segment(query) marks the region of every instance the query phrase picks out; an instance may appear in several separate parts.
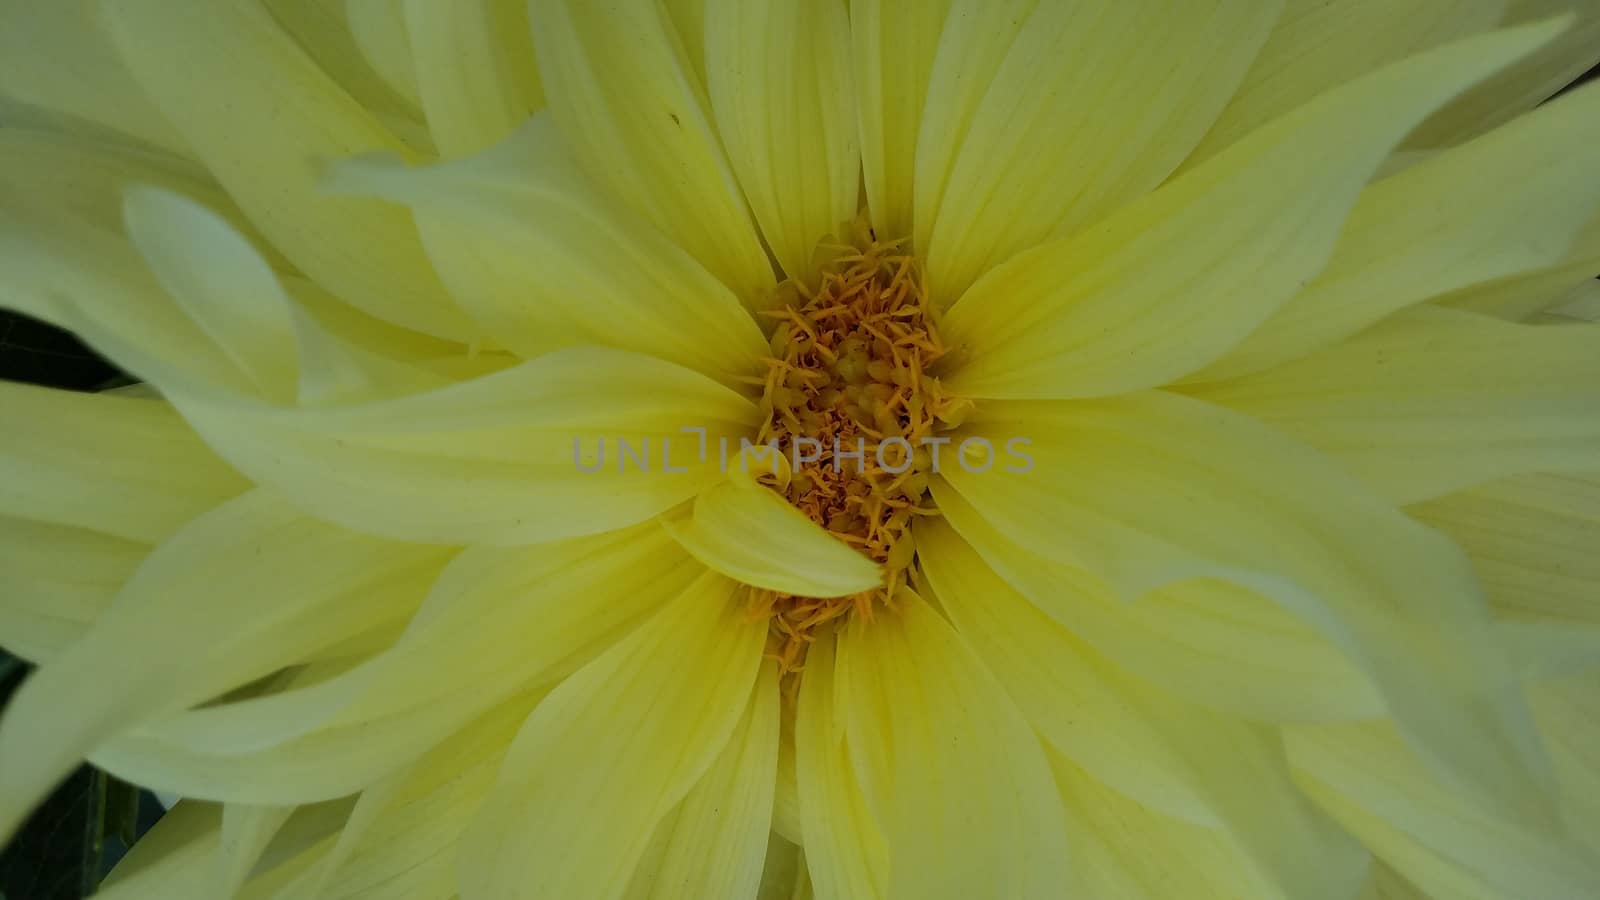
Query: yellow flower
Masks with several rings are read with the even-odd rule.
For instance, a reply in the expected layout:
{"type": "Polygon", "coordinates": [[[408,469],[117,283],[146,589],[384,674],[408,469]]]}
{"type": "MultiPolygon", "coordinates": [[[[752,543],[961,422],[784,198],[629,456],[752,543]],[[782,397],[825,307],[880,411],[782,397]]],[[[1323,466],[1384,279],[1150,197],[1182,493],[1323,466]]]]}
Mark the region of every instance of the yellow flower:
{"type": "Polygon", "coordinates": [[[113,875],[106,897],[709,898],[1503,898],[1563,900],[1600,895],[1600,326],[1591,323],[1600,259],[1600,87],[1535,106],[1595,61],[1600,4],[1572,2],[834,0],[348,0],[68,0],[0,4],[0,303],[76,331],[148,387],[94,396],[0,383],[0,644],[40,664],[0,719],[0,836],[80,760],[184,798],[113,875]]]}

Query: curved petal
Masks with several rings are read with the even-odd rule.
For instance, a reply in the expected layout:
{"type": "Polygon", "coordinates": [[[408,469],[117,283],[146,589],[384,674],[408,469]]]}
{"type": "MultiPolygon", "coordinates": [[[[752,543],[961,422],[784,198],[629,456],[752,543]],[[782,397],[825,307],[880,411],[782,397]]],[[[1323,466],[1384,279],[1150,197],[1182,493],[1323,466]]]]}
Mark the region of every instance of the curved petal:
{"type": "MultiPolygon", "coordinates": [[[[1600,86],[1575,92],[1473,142],[1439,154],[1365,190],[1356,205],[1327,267],[1310,285],[1225,356],[1193,378],[1197,380],[1218,380],[1264,369],[1338,342],[1400,309],[1449,292],[1557,266],[1584,252],[1584,231],[1591,222],[1600,221],[1600,180],[1589,176],[1594,167],[1593,148],[1600,143],[1600,86]]],[[[1575,272],[1574,283],[1600,271],[1600,261],[1587,276],[1575,272]]]]}
{"type": "Polygon", "coordinates": [[[343,10],[352,37],[365,61],[410,108],[419,108],[421,104],[418,66],[412,51],[412,41],[402,5],[405,0],[343,0],[343,10]]]}
{"type": "Polygon", "coordinates": [[[30,0],[5,0],[0,3],[0,95],[95,122],[159,147],[182,152],[184,141],[138,87],[96,21],[98,0],[65,0],[41,4],[30,0]]]}
{"type": "Polygon", "coordinates": [[[1535,22],[1563,15],[1574,16],[1572,23],[1557,40],[1466,93],[1434,115],[1407,138],[1407,146],[1445,148],[1484,133],[1532,109],[1568,85],[1600,61],[1600,4],[1592,0],[1508,0],[1507,23],[1535,22]]]}
{"type": "Polygon", "coordinates": [[[932,546],[922,546],[927,573],[952,621],[1043,737],[1096,775],[1140,802],[1206,824],[1220,822],[1285,893],[1344,900],[1364,875],[1367,859],[1361,848],[1298,798],[1273,729],[1189,704],[1130,678],[1093,656],[966,550],[963,558],[949,530],[932,546]]]}
{"type": "Polygon", "coordinates": [[[837,676],[848,745],[870,806],[882,826],[888,854],[886,898],[932,900],[994,896],[1029,900],[1056,897],[1067,880],[1065,824],[1039,739],[971,649],[927,603],[907,589],[897,594],[895,610],[867,623],[854,618],[840,640],[837,676]]]}
{"type": "Polygon", "coordinates": [[[179,0],[141,0],[103,5],[104,21],[137,80],[181,131],[201,159],[257,225],[297,267],[347,301],[372,315],[427,333],[469,342],[478,336],[462,312],[452,304],[435,274],[425,263],[414,227],[404,212],[368,199],[324,196],[316,189],[318,163],[370,151],[402,152],[402,145],[316,66],[260,5],[252,0],[221,0],[196,8],[179,0]]]}
{"type": "Polygon", "coordinates": [[[917,209],[917,249],[926,256],[929,282],[936,301],[950,303],[987,270],[1047,238],[1074,234],[1162,183],[1203,135],[1253,59],[1281,9],[1278,0],[1218,0],[1180,4],[1099,0],[1092,2],[1042,3],[1027,18],[994,75],[964,134],[945,136],[957,141],[944,191],[917,209]],[[1161,60],[1161,64],[1129,65],[1133,59],[1161,60]]]}
{"type": "Polygon", "coordinates": [[[428,0],[404,0],[404,11],[415,57],[420,98],[430,131],[442,155],[448,158],[473,154],[504,139],[545,104],[528,22],[528,4],[522,0],[458,0],[446,4],[428,0]]]}
{"type": "Polygon", "coordinates": [[[880,900],[885,897],[888,860],[883,834],[869,810],[862,786],[851,768],[849,751],[845,744],[846,723],[836,702],[836,650],[833,636],[826,636],[810,646],[795,715],[796,772],[802,842],[805,849],[805,862],[817,900],[880,900]]]}
{"type": "Polygon", "coordinates": [[[410,613],[404,594],[393,593],[397,582],[428,578],[444,561],[441,551],[376,541],[309,519],[269,493],[257,489],[193,521],[148,558],[91,632],[17,690],[0,728],[0,833],[9,833],[22,814],[83,756],[113,737],[159,716],[176,712],[298,662],[304,654],[370,627],[374,620],[410,613]],[[131,671],[123,662],[129,652],[137,652],[145,663],[131,671]]]}
{"type": "Polygon", "coordinates": [[[851,0],[850,25],[864,186],[871,223],[880,238],[887,240],[912,237],[917,144],[935,59],[952,0],[851,0]]]}
{"type": "Polygon", "coordinates": [[[339,167],[331,180],[336,189],[367,192],[414,208],[430,255],[465,307],[500,344],[526,357],[574,343],[609,345],[654,355],[726,380],[759,371],[761,358],[770,352],[758,326],[734,294],[668,237],[595,191],[562,144],[549,117],[540,115],[501,145],[474,157],[431,168],[410,170],[387,160],[357,160],[339,167]]]}
{"type": "Polygon", "coordinates": [[[778,750],[780,704],[777,671],[770,663],[764,664],[746,711],[721,754],[679,805],[662,820],[625,894],[626,900],[750,900],[761,883],[767,857],[778,750]]]}
{"type": "Polygon", "coordinates": [[[319,409],[278,409],[173,396],[185,416],[217,451],[258,483],[270,485],[322,518],[373,534],[434,543],[527,543],[602,532],[643,521],[675,506],[726,477],[708,455],[695,456],[700,440],[682,429],[700,427],[713,436],[747,436],[756,417],[751,401],[699,374],[651,357],[594,347],[581,347],[556,352],[503,371],[432,391],[372,403],[319,409]]]}
{"type": "Polygon", "coordinates": [[[296,810],[295,806],[278,806],[230,804],[224,806],[218,838],[218,847],[214,859],[214,875],[210,887],[217,897],[234,898],[274,837],[296,810]]]}
{"type": "Polygon", "coordinates": [[[1586,628],[1600,634],[1600,552],[1600,475],[1531,475],[1497,481],[1410,507],[1406,512],[1446,534],[1468,554],[1497,615],[1513,621],[1554,624],[1569,629],[1586,628]]]}
{"type": "Polygon", "coordinates": [[[1412,58],[1337,89],[1289,114],[1077,237],[1039,245],[987,274],[950,311],[944,326],[948,344],[962,348],[948,383],[952,391],[968,397],[1065,398],[1107,395],[1165,384],[1208,364],[1232,347],[1299,291],[1326,263],[1359,190],[1400,136],[1454,92],[1543,44],[1556,30],[1549,25],[1491,34],[1412,58]]]}
{"type": "Polygon", "coordinates": [[[749,3],[744,0],[708,0],[705,11],[708,89],[717,128],[729,160],[769,246],[788,277],[815,284],[817,243],[856,216],[861,170],[853,78],[850,66],[851,29],[843,4],[795,0],[749,3]]]}
{"type": "Polygon", "coordinates": [[[1258,128],[1338,86],[1407,57],[1493,28],[1505,14],[1505,0],[1287,0],[1282,14],[1238,88],[1184,166],[1197,165],[1258,128]]]}
{"type": "Polygon", "coordinates": [[[882,583],[882,571],[872,560],[821,528],[770,488],[744,479],[732,478],[697,495],[690,516],[681,522],[663,518],[663,525],[689,553],[715,571],[754,587],[807,597],[840,597],[873,589],[882,583]]]}
{"type": "Polygon", "coordinates": [[[98,621],[128,578],[150,552],[150,545],[83,529],[0,515],[0,645],[16,656],[40,665],[58,656],[79,639],[98,621]]]}
{"type": "Polygon", "coordinates": [[[1100,403],[987,405],[968,433],[1001,443],[1020,428],[1033,440],[1034,465],[1028,472],[974,472],[948,465],[932,488],[941,507],[952,490],[979,512],[1001,536],[1050,561],[1091,569],[1131,602],[1153,589],[1195,578],[1214,578],[1239,584],[1274,600],[1316,627],[1370,674],[1407,737],[1454,783],[1513,815],[1534,819],[1549,815],[1546,770],[1512,667],[1494,638],[1487,606],[1464,555],[1440,535],[1402,515],[1319,455],[1236,413],[1171,395],[1145,394],[1100,403]]]}
{"type": "Polygon", "coordinates": [[[1343,343],[1303,359],[1242,379],[1197,388],[1192,393],[1210,402],[1243,412],[1322,450],[1396,503],[1413,503],[1499,477],[1538,472],[1593,471],[1600,456],[1600,326],[1589,323],[1548,326],[1522,325],[1432,306],[1410,309],[1343,343]]]}
{"type": "Polygon", "coordinates": [[[536,900],[581,897],[602,900],[620,898],[659,821],[685,797],[726,746],[756,686],[767,625],[749,619],[736,599],[736,584],[708,573],[648,623],[561,685],[536,709],[511,746],[490,798],[467,833],[459,867],[462,900],[484,900],[514,895],[536,900]]]}
{"type": "Polygon", "coordinates": [[[1567,834],[1494,817],[1471,804],[1469,799],[1441,787],[1408,751],[1401,739],[1384,723],[1295,727],[1286,732],[1286,745],[1305,791],[1390,865],[1431,895],[1444,897],[1509,895],[1536,900],[1559,900],[1592,895],[1600,886],[1600,865],[1567,834]]]}
{"type": "Polygon", "coordinates": [[[184,795],[254,803],[319,800],[349,793],[422,754],[468,722],[497,706],[528,711],[546,686],[584,665],[685,589],[704,569],[688,558],[653,523],[600,536],[514,549],[472,548],[447,565],[406,633],[389,649],[320,681],[258,698],[194,710],[143,729],[96,754],[97,763],[137,783],[167,787],[184,795]]]}
{"type": "MultiPolygon", "coordinates": [[[[922,563],[927,570],[942,564],[939,554],[981,563],[971,555],[976,549],[1049,616],[1119,666],[1190,701],[1253,719],[1282,722],[1371,717],[1383,713],[1383,701],[1360,669],[1311,625],[1266,597],[1221,580],[1190,580],[1164,586],[1129,604],[1087,572],[1049,561],[1007,541],[960,495],[945,494],[940,507],[945,523],[918,523],[919,549],[925,535],[931,543],[922,563]],[[946,524],[972,544],[962,543],[946,524]]],[[[1159,799],[1135,795],[1143,802],[1161,806],[1159,799]]]]}
{"type": "Polygon", "coordinates": [[[249,483],[212,453],[166,402],[151,399],[60,391],[0,381],[0,431],[7,435],[0,445],[0,515],[79,528],[146,544],[163,540],[188,521],[245,490],[249,483]]]}
{"type": "Polygon", "coordinates": [[[539,66],[553,115],[573,153],[593,179],[682,246],[747,303],[763,302],[776,284],[769,261],[761,247],[742,196],[713,130],[709,102],[694,75],[675,27],[656,0],[635,0],[599,5],[582,0],[533,0],[530,9],[539,66]]]}

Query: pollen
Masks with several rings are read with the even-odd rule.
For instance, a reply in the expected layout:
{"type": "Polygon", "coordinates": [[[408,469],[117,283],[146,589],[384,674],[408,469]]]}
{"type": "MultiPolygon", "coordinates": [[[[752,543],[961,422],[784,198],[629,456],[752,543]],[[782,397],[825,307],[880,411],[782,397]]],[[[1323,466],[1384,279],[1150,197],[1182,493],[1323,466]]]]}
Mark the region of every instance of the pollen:
{"type": "Polygon", "coordinates": [[[927,495],[940,432],[957,426],[971,404],[948,393],[927,369],[945,354],[921,267],[902,241],[880,241],[863,220],[846,227],[847,241],[820,245],[821,272],[814,287],[792,279],[779,286],[775,306],[765,313],[774,323],[762,386],[760,442],[776,441],[790,460],[804,460],[790,471],[763,478],[817,524],[880,564],[886,574],[882,585],[866,593],[834,598],[803,597],[752,588],[751,612],[770,621],[768,652],[786,673],[798,672],[815,637],[851,615],[870,620],[879,610],[890,609],[914,559],[913,520],[938,513],[927,495]]]}

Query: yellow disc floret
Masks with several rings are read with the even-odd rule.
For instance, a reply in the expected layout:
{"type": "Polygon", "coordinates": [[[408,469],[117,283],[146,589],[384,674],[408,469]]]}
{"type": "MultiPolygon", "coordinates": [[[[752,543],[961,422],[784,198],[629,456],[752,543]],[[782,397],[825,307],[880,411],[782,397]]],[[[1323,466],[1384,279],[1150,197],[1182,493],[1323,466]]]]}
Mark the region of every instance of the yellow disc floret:
{"type": "Polygon", "coordinates": [[[770,617],[772,654],[786,671],[798,671],[814,633],[849,614],[870,617],[877,605],[891,603],[915,555],[910,526],[915,517],[937,514],[926,498],[935,447],[923,441],[956,424],[970,404],[950,396],[926,370],[945,353],[929,302],[921,267],[900,241],[880,242],[864,223],[855,223],[849,244],[826,245],[818,252],[831,254],[814,288],[793,279],[779,288],[779,305],[766,314],[776,321],[762,386],[765,421],[758,439],[763,443],[775,441],[797,465],[785,480],[769,475],[766,481],[815,522],[882,565],[886,574],[882,587],[854,596],[831,598],[802,597],[759,590],[753,593],[754,612],[770,617]]]}

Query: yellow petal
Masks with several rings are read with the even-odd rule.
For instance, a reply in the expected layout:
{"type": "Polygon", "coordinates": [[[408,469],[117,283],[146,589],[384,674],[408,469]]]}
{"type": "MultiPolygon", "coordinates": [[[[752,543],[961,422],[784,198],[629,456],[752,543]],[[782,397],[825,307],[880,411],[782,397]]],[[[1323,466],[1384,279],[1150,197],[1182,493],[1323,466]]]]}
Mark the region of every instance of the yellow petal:
{"type": "Polygon", "coordinates": [[[1291,297],[1329,260],[1337,235],[1362,186],[1401,135],[1454,92],[1546,42],[1555,28],[1540,26],[1491,34],[1418,56],[1341,87],[1283,117],[1081,235],[1028,250],[985,276],[950,311],[944,331],[950,343],[965,350],[947,384],[962,396],[1068,398],[1111,394],[1164,384],[1206,365],[1232,347],[1291,297]]]}
{"type": "Polygon", "coordinates": [[[659,528],[649,524],[596,537],[515,549],[472,548],[447,565],[409,629],[393,647],[326,679],[267,696],[203,708],[157,723],[95,755],[97,763],[137,783],[166,787],[187,796],[216,797],[243,802],[304,802],[350,793],[434,747],[443,738],[497,705],[530,707],[529,694],[581,667],[686,588],[704,569],[685,556],[659,528]]]}
{"type": "Polygon", "coordinates": [[[1441,773],[1510,814],[1532,818],[1549,814],[1541,793],[1545,767],[1508,660],[1494,643],[1488,609],[1465,556],[1444,538],[1399,513],[1318,454],[1235,413],[1175,396],[1151,393],[1098,403],[986,405],[984,423],[969,425],[970,434],[1000,445],[1014,434],[1028,434],[1035,463],[1027,472],[975,472],[949,464],[932,487],[941,507],[952,489],[988,520],[1002,537],[1054,562],[1089,568],[1131,602],[1153,589],[1199,577],[1233,582],[1271,598],[1320,630],[1372,678],[1405,734],[1441,773]]]}
{"type": "Polygon", "coordinates": [[[0,515],[89,530],[146,544],[164,539],[189,520],[246,489],[248,483],[213,454],[164,401],[60,391],[0,381],[0,431],[7,435],[0,447],[0,515]]]}
{"type": "Polygon", "coordinates": [[[1533,475],[1497,481],[1408,508],[1407,512],[1446,534],[1468,554],[1494,608],[1501,617],[1520,622],[1547,623],[1569,629],[1600,629],[1600,556],[1600,477],[1589,475],[1533,475]]]}
{"type": "Polygon", "coordinates": [[[685,520],[663,519],[664,526],[687,551],[709,567],[743,583],[778,592],[811,597],[840,597],[869,590],[880,585],[883,574],[874,562],[816,524],[771,489],[737,475],[697,495],[691,515],[685,520]]]}
{"type": "Polygon", "coordinates": [[[530,10],[540,71],[553,114],[569,146],[594,180],[680,244],[748,304],[764,300],[775,284],[769,261],[760,245],[736,181],[714,134],[709,104],[665,9],[651,0],[596,5],[583,0],[533,0],[530,10]]]}
{"type": "Polygon", "coordinates": [[[788,0],[752,4],[741,0],[708,0],[705,11],[708,90],[717,129],[729,160],[769,246],[788,277],[815,283],[814,255],[818,242],[856,215],[861,171],[854,88],[850,62],[851,32],[843,4],[788,0]]]}
{"type": "Polygon", "coordinates": [[[392,90],[413,107],[421,107],[418,66],[412,52],[412,43],[403,7],[404,0],[343,0],[344,11],[352,37],[367,62],[392,90]]]}
{"type": "Polygon", "coordinates": [[[1437,155],[1365,190],[1354,208],[1330,263],[1317,279],[1226,356],[1195,377],[1205,379],[1233,377],[1305,355],[1355,333],[1395,311],[1441,294],[1561,265],[1583,250],[1583,231],[1591,221],[1600,221],[1600,179],[1591,178],[1594,146],[1600,142],[1600,88],[1576,92],[1471,143],[1437,155]]]}
{"type": "Polygon", "coordinates": [[[227,804],[223,810],[215,858],[212,888],[217,897],[232,898],[248,878],[272,839],[295,811],[295,806],[261,806],[237,804],[227,804]]]}
{"type": "Polygon", "coordinates": [[[749,375],[769,351],[758,326],[736,296],[665,235],[597,192],[562,145],[549,116],[540,115],[502,144],[477,156],[428,169],[408,170],[388,160],[358,160],[338,168],[332,181],[337,188],[373,194],[410,205],[417,212],[429,252],[462,303],[503,346],[526,357],[575,342],[609,345],[651,354],[723,378],[749,375]]]}
{"type": "Polygon", "coordinates": [[[948,181],[936,204],[917,207],[918,249],[926,255],[929,281],[937,301],[953,302],[985,271],[1045,239],[1076,233],[1159,185],[1182,161],[1230,96],[1280,12],[1279,0],[1217,0],[1174,7],[1101,0],[1093,2],[1039,4],[1011,43],[952,158],[948,181]],[[1162,60],[1160,65],[1129,65],[1129,59],[1162,60]]]}
{"type": "Polygon", "coordinates": [[[835,700],[835,640],[829,635],[810,646],[798,703],[795,726],[797,790],[806,866],[817,900],[878,900],[885,897],[888,860],[883,834],[867,806],[866,798],[851,765],[845,742],[845,726],[835,700]]]}
{"type": "Polygon", "coordinates": [[[294,398],[299,368],[295,324],[289,300],[260,256],[219,217],[180,195],[147,188],[134,188],[127,196],[125,213],[128,235],[172,297],[254,384],[263,396],[283,401],[294,398]]]}
{"type": "Polygon", "coordinates": [[[767,855],[778,747],[780,703],[776,667],[765,663],[744,715],[716,761],[678,806],[663,819],[624,896],[629,900],[749,900],[761,883],[767,855]]]}
{"type": "Polygon", "coordinates": [[[847,741],[857,772],[863,772],[870,807],[881,822],[888,853],[887,898],[1056,897],[1066,880],[1066,839],[1062,812],[1038,738],[970,648],[922,599],[906,589],[896,596],[896,610],[867,623],[855,618],[840,641],[838,677],[842,685],[847,741]]]}
{"type": "Polygon", "coordinates": [[[881,239],[911,237],[917,146],[931,75],[952,0],[852,0],[850,5],[853,69],[856,88],[864,185],[871,222],[881,239]]]}
{"type": "Polygon", "coordinates": [[[27,0],[6,0],[0,4],[0,95],[95,122],[163,148],[182,151],[186,144],[133,81],[96,21],[96,0],[67,0],[42,4],[27,0]]]}
{"type": "MultiPolygon", "coordinates": [[[[1365,717],[1381,714],[1384,704],[1368,679],[1340,650],[1308,623],[1266,597],[1222,580],[1181,581],[1155,590],[1131,604],[1087,572],[1054,563],[1004,540],[959,494],[942,497],[943,522],[918,523],[918,546],[930,577],[939,568],[970,563],[983,568],[985,558],[1026,596],[1037,597],[1043,612],[1123,668],[1189,700],[1250,718],[1277,722],[1365,717]],[[951,525],[971,543],[970,547],[949,530],[951,525]]],[[[1005,588],[986,583],[966,589],[981,593],[1005,588]]],[[[1142,801],[1166,809],[1158,799],[1136,795],[1142,801]]]]}
{"type": "Polygon", "coordinates": [[[217,806],[191,801],[181,801],[167,812],[134,845],[102,882],[95,896],[115,900],[165,900],[169,898],[199,900],[211,891],[209,864],[219,843],[221,809],[217,806]]]}
{"type": "Polygon", "coordinates": [[[1539,682],[1529,689],[1540,726],[1554,762],[1569,825],[1575,837],[1586,842],[1593,852],[1600,852],[1600,668],[1591,666],[1587,670],[1539,682]]]}
{"type": "Polygon", "coordinates": [[[696,83],[703,92],[707,83],[705,43],[706,21],[706,0],[663,0],[663,5],[674,26],[683,48],[685,57],[696,79],[696,83]]]}
{"type": "Polygon", "coordinates": [[[456,866],[459,842],[472,818],[488,796],[505,753],[530,708],[524,701],[506,704],[460,730],[420,758],[362,792],[336,842],[311,875],[306,894],[319,900],[339,900],[403,895],[410,900],[448,900],[456,895],[456,866]]]}
{"type": "Polygon", "coordinates": [[[410,120],[418,117],[416,100],[404,97],[373,67],[356,35],[346,2],[331,0],[260,0],[261,4],[327,76],[359,103],[389,124],[398,124],[398,116],[408,126],[415,126],[410,120]]]}
{"type": "Polygon", "coordinates": [[[0,515],[0,644],[16,656],[39,664],[54,658],[80,638],[101,617],[119,589],[151,549],[148,545],[87,530],[0,515]]]}
{"type": "Polygon", "coordinates": [[[519,0],[460,0],[444,4],[429,0],[405,0],[404,10],[415,56],[420,99],[432,134],[443,156],[454,157],[475,153],[503,140],[545,103],[535,61],[526,3],[519,0]]]}
{"type": "Polygon", "coordinates": [[[1492,816],[1465,798],[1440,786],[1411,754],[1389,726],[1377,723],[1294,727],[1287,731],[1284,739],[1305,791],[1391,866],[1431,895],[1443,897],[1485,897],[1514,896],[1531,900],[1560,900],[1593,895],[1600,886],[1600,866],[1560,830],[1538,829],[1492,816]]]}
{"type": "Polygon", "coordinates": [[[1313,875],[1306,885],[1286,888],[1269,880],[1225,829],[1175,820],[1113,791],[1053,752],[1048,754],[1066,806],[1074,883],[1082,896],[1126,900],[1162,900],[1176,894],[1187,900],[1288,900],[1302,896],[1302,886],[1313,890],[1335,874],[1313,875]]]}
{"type": "Polygon", "coordinates": [[[201,516],[156,550],[137,571],[93,630],[16,691],[0,727],[0,833],[7,833],[39,797],[86,754],[114,736],[162,715],[174,713],[302,660],[302,654],[359,632],[381,616],[410,613],[408,608],[393,609],[390,588],[399,579],[429,578],[445,555],[435,548],[416,548],[372,540],[308,519],[271,494],[256,490],[201,516]],[[131,670],[124,662],[128,653],[137,653],[144,664],[131,670]]]}
{"type": "Polygon", "coordinates": [[[1594,296],[1594,286],[1600,273],[1600,218],[1596,218],[1576,239],[1567,257],[1554,266],[1522,273],[1460,290],[1435,299],[1438,303],[1456,308],[1519,321],[1531,320],[1536,314],[1547,313],[1594,321],[1600,318],[1592,314],[1586,316],[1565,308],[1581,303],[1585,296],[1594,296]]]}
{"type": "Polygon", "coordinates": [[[1493,28],[1502,17],[1507,0],[1287,0],[1282,15],[1233,96],[1185,165],[1190,167],[1216,154],[1257,128],[1336,87],[1401,59],[1493,28]]]}
{"type": "Polygon", "coordinates": [[[726,477],[689,427],[706,427],[711,438],[747,435],[756,417],[754,403],[699,374],[650,357],[596,347],[580,347],[553,353],[492,375],[392,400],[323,409],[277,410],[172,395],[189,420],[221,455],[259,483],[270,485],[320,517],[362,531],[403,540],[444,543],[525,543],[602,532],[643,521],[679,504],[726,477]]]}
{"type": "Polygon", "coordinates": [[[1554,327],[1523,325],[1427,305],[1408,310],[1341,344],[1295,362],[1245,378],[1195,389],[1196,396],[1253,416],[1325,452],[1358,477],[1397,503],[1417,502],[1492,479],[1525,473],[1593,470],[1600,451],[1600,328],[1587,322],[1554,327]]]}
{"type": "Polygon", "coordinates": [[[1321,884],[1327,898],[1343,897],[1365,872],[1365,854],[1298,799],[1274,733],[1268,728],[1184,702],[1129,677],[1097,658],[1008,586],[960,544],[953,531],[921,528],[917,534],[934,540],[919,547],[930,582],[951,619],[1043,737],[1101,779],[1144,804],[1206,825],[1220,821],[1285,891],[1304,891],[1321,884]]]}
{"type": "Polygon", "coordinates": [[[106,25],[138,81],[180,130],[197,154],[262,231],[299,268],[351,304],[371,314],[423,332],[467,341],[477,336],[423,260],[414,226],[402,211],[368,199],[325,196],[316,190],[319,165],[361,152],[402,152],[399,143],[316,66],[261,6],[250,0],[220,0],[199,10],[174,0],[105,4],[106,25]]]}
{"type": "Polygon", "coordinates": [[[649,622],[562,685],[541,704],[513,742],[491,796],[466,835],[461,861],[460,886],[463,900],[517,895],[532,900],[580,897],[604,900],[620,897],[657,824],[712,765],[735,730],[757,681],[766,623],[750,620],[737,600],[735,583],[708,573],[649,622]]]}
{"type": "Polygon", "coordinates": [[[1600,5],[1591,0],[1508,0],[1507,23],[1534,22],[1565,14],[1574,15],[1575,21],[1556,41],[1462,95],[1424,123],[1406,140],[1409,147],[1447,147],[1482,134],[1532,109],[1569,84],[1600,61],[1600,5]]]}

